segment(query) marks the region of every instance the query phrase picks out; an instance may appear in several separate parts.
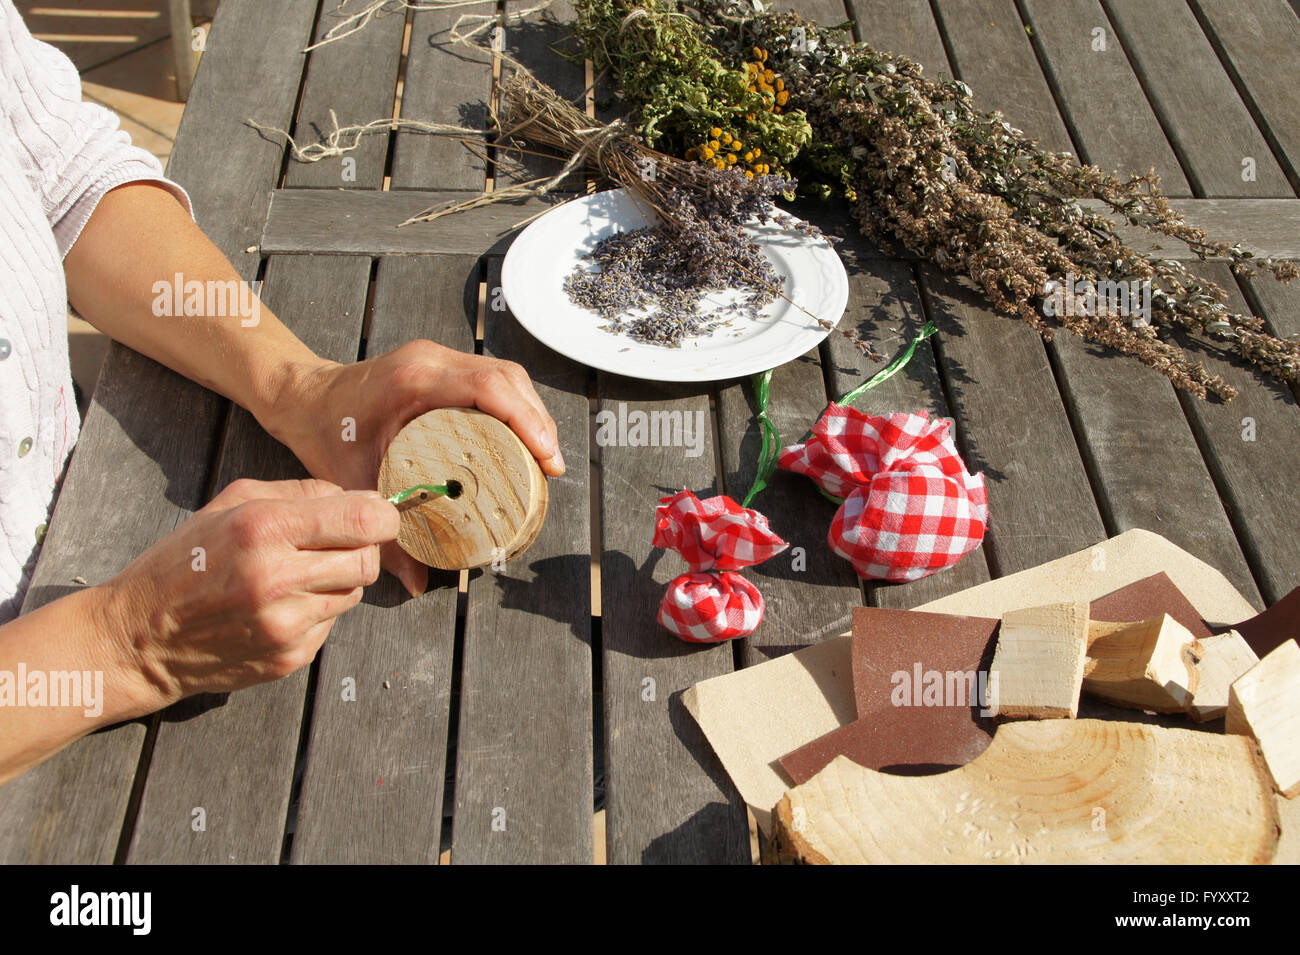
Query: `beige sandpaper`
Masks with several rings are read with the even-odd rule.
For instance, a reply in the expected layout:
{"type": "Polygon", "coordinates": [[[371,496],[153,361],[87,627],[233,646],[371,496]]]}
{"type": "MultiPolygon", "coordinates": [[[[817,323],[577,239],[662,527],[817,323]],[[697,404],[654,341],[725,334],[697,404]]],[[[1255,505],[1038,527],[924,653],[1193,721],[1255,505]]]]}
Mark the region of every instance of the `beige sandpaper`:
{"type": "MultiPolygon", "coordinates": [[[[700,726],[761,827],[767,830],[771,811],[791,784],[780,767],[780,758],[855,718],[848,634],[779,658],[696,684],[682,695],[684,704],[700,726]]],[[[997,618],[1009,611],[1064,601],[1089,602],[1158,572],[1164,571],[1216,632],[1258,613],[1218,571],[1151,531],[1132,530],[1074,554],[911,609],[997,618]]]]}

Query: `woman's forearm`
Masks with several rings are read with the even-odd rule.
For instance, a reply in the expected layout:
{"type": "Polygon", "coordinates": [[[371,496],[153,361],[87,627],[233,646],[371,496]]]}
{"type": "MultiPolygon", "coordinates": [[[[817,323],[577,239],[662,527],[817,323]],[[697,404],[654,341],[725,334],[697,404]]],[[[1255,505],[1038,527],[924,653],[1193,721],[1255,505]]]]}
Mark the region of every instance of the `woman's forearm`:
{"type": "Polygon", "coordinates": [[[253,296],[227,259],[189,217],[182,206],[167,190],[148,182],[123,185],[106,193],[64,261],[69,299],[79,314],[100,331],[244,406],[274,435],[277,402],[292,392],[301,377],[327,363],[321,360],[253,296]]]}
{"type": "Polygon", "coordinates": [[[122,619],[121,603],[110,585],[88,588],[68,595],[0,627],[0,785],[13,778],[94,729],[148,714],[172,702],[165,680],[152,680],[138,661],[122,619]]]}

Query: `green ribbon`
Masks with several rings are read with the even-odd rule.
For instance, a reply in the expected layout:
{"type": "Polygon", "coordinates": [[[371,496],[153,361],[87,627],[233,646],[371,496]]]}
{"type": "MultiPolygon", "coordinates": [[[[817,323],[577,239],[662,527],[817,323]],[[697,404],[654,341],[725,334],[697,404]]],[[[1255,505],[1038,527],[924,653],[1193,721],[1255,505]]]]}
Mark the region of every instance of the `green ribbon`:
{"type": "Polygon", "coordinates": [[[389,503],[396,505],[400,504],[414,495],[422,491],[426,491],[433,494],[446,495],[450,495],[450,488],[446,485],[416,485],[391,496],[387,499],[389,503]]]}
{"type": "Polygon", "coordinates": [[[860,395],[886,381],[904,367],[912,358],[919,344],[936,333],[937,329],[932,321],[927,321],[903,353],[888,366],[871,378],[847,393],[833,404],[840,406],[851,405],[860,395]]]}
{"type": "MultiPolygon", "coordinates": [[[[762,433],[762,446],[755,480],[742,502],[742,507],[748,507],[753,498],[765,488],[776,469],[780,439],[779,432],[767,414],[770,398],[770,385],[773,369],[751,377],[757,409],[756,416],[762,433]]],[[[883,383],[908,364],[920,344],[938,331],[933,321],[927,321],[908,346],[894,361],[871,378],[854,388],[832,404],[838,406],[850,405],[865,392],[883,383]]],[[[817,485],[822,496],[837,504],[843,504],[843,499],[833,496],[817,485]]]]}
{"type": "MultiPolygon", "coordinates": [[[[887,380],[904,367],[912,358],[919,344],[936,333],[937,329],[933,322],[928,320],[906,348],[896,359],[870,379],[857,386],[832,404],[839,406],[849,406],[864,393],[887,380]]],[[[819,485],[816,485],[822,496],[837,505],[843,504],[843,499],[832,495],[819,485]]]]}
{"type": "Polygon", "coordinates": [[[754,482],[742,502],[742,507],[748,507],[753,498],[764,489],[775,471],[780,443],[779,432],[767,414],[770,397],[770,385],[774,368],[751,376],[757,409],[756,415],[761,431],[762,442],[759,463],[754,482]]]}

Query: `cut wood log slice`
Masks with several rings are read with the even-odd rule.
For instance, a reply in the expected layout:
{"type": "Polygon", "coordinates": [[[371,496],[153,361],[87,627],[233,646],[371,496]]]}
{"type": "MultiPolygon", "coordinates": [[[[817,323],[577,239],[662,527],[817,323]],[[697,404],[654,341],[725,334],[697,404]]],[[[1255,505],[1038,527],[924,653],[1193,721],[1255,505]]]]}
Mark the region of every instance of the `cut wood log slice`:
{"type": "Polygon", "coordinates": [[[1196,664],[1197,686],[1187,712],[1196,722],[1205,722],[1223,717],[1227,711],[1231,684],[1252,668],[1260,660],[1239,632],[1233,630],[1201,639],[1201,659],[1196,664]]]}
{"type": "Polygon", "coordinates": [[[392,441],[379,470],[379,490],[386,498],[421,484],[453,486],[453,495],[433,495],[425,503],[403,512],[398,543],[407,553],[430,566],[450,570],[479,567],[514,559],[535,541],[545,517],[548,500],[547,480],[532,454],[508,426],[491,415],[472,409],[438,409],[422,415],[408,423],[392,441]]]}
{"type": "Polygon", "coordinates": [[[1266,772],[1253,743],[1243,737],[1117,721],[1080,719],[1017,722],[1001,725],[989,749],[968,765],[938,776],[906,777],[877,773],[840,756],[809,782],[786,793],[773,812],[772,837],[765,847],[764,861],[806,863],[947,863],[972,864],[1065,863],[1197,864],[1270,862],[1276,850],[1280,831],[1277,807],[1266,772]]]}
{"type": "Polygon", "coordinates": [[[1225,724],[1226,733],[1252,737],[1258,744],[1273,782],[1279,792],[1290,799],[1300,794],[1300,644],[1290,639],[1274,649],[1231,686],[1225,724]]]}
{"type": "Polygon", "coordinates": [[[1009,612],[1002,617],[990,679],[997,716],[1009,718],[1076,718],[1088,640],[1089,604],[1078,602],[1055,604],[1009,612]]]}
{"type": "Polygon", "coordinates": [[[1083,691],[1112,704],[1163,713],[1186,712],[1197,689],[1199,677],[1196,666],[1203,652],[1201,646],[1187,629],[1167,614],[1160,617],[1136,623],[1118,624],[1093,621],[1089,629],[1088,659],[1084,669],[1083,691]]]}

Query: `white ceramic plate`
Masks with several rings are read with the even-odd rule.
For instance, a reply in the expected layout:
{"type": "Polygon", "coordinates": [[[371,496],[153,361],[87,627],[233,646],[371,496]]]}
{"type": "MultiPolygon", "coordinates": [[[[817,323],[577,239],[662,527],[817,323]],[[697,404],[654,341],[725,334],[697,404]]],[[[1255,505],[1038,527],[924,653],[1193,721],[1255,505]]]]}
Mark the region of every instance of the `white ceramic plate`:
{"type": "MultiPolygon", "coordinates": [[[[757,322],[742,316],[704,336],[685,340],[676,348],[646,344],[600,329],[607,322],[594,312],[571,303],[562,285],[575,266],[592,267],[584,258],[600,240],[616,232],[631,231],[653,224],[623,189],[592,194],[560,205],[529,224],[511,245],[503,263],[502,286],[509,308],[527,331],[554,350],[591,367],[625,376],[658,381],[701,382],[745,376],[784,364],[816,346],[830,331],[780,297],[765,308],[757,322]]],[[[811,239],[789,228],[790,217],[780,214],[787,221],[754,226],[751,230],[763,252],[786,282],[782,292],[810,314],[837,325],[847,304],[847,275],[838,256],[826,239],[811,239]]],[[[731,294],[705,297],[705,304],[721,304],[735,297],[731,294]]]]}

